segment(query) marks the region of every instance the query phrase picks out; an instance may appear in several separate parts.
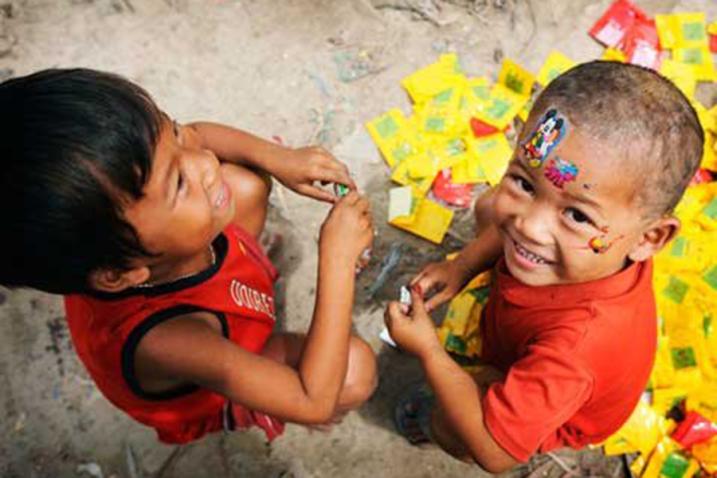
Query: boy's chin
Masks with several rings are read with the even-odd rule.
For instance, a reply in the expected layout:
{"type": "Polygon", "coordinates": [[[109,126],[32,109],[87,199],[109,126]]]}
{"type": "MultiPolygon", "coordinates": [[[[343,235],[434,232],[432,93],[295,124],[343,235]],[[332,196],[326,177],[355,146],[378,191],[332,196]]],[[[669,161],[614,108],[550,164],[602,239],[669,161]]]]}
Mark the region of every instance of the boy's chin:
{"type": "Polygon", "coordinates": [[[558,284],[560,281],[554,274],[549,266],[541,266],[531,271],[526,270],[513,263],[507,256],[505,262],[508,270],[513,277],[525,285],[533,287],[553,285],[558,284]]]}

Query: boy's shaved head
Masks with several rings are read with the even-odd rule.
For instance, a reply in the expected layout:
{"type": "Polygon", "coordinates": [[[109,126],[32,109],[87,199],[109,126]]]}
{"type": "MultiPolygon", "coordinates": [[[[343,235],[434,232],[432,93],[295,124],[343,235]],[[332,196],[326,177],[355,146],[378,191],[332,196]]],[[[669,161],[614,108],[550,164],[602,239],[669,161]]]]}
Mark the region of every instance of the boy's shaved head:
{"type": "Polygon", "coordinates": [[[635,196],[642,209],[650,216],[665,214],[675,207],[698,168],[702,157],[704,137],[697,115],[682,92],[668,80],[647,68],[615,62],[594,61],[576,66],[550,83],[537,99],[533,108],[534,114],[539,115],[549,107],[557,108],[580,131],[607,146],[623,164],[616,164],[614,158],[607,167],[624,166],[619,174],[630,174],[634,176],[635,196]]]}

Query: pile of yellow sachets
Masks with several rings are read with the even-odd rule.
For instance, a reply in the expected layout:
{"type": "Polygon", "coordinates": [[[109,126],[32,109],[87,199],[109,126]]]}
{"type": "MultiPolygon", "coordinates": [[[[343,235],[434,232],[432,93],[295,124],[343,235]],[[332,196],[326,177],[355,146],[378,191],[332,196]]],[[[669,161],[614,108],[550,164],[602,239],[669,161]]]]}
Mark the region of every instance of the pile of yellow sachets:
{"type": "MultiPolygon", "coordinates": [[[[392,109],[367,123],[366,127],[391,170],[391,179],[400,186],[389,191],[389,224],[440,244],[453,218],[453,210],[426,196],[433,190],[431,195],[442,202],[463,207],[469,206],[472,186],[477,183],[496,184],[503,175],[512,154],[512,148],[505,134],[516,116],[526,119],[536,77],[509,59],[504,60],[497,83],[491,85],[486,77],[469,78],[462,72],[456,54],[445,54],[435,63],[415,72],[401,81],[413,103],[413,113],[407,117],[398,109],[392,109]]],[[[543,85],[575,64],[559,53],[552,53],[536,80],[543,85]]]]}
{"type": "MultiPolygon", "coordinates": [[[[704,157],[700,169],[675,212],[683,224],[680,233],[655,259],[654,287],[659,317],[658,353],[648,388],[628,422],[603,444],[606,454],[637,453],[630,467],[635,476],[677,478],[717,474],[717,181],[717,106],[708,109],[694,97],[698,82],[717,82],[711,51],[717,52],[717,22],[707,25],[705,13],[677,13],[649,17],[628,0],[616,0],[594,26],[589,33],[606,47],[602,58],[640,64],[657,70],[676,84],[690,100],[698,114],[705,133],[704,157]]],[[[513,152],[506,136],[516,115],[525,121],[530,108],[534,82],[544,86],[575,63],[558,52],[551,53],[536,77],[507,58],[494,85],[485,77],[469,78],[462,73],[455,54],[443,55],[439,61],[408,76],[401,82],[414,103],[411,117],[394,108],[366,125],[391,170],[391,179],[402,186],[390,190],[389,223],[439,244],[452,221],[452,210],[427,197],[428,193],[448,203],[436,188],[440,180],[455,185],[480,183],[497,184],[513,152]]],[[[490,289],[490,273],[477,276],[450,304],[438,334],[447,350],[470,359],[480,355],[479,319],[490,289]]]]}

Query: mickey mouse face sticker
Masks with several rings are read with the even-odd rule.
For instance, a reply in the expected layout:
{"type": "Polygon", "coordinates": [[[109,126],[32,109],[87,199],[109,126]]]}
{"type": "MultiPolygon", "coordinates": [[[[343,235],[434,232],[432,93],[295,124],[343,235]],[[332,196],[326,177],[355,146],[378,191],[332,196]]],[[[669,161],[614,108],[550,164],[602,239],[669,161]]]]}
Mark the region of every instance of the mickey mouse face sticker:
{"type": "Polygon", "coordinates": [[[556,109],[552,108],[546,112],[530,137],[522,146],[524,152],[529,162],[530,166],[536,168],[540,167],[551,152],[560,142],[565,136],[567,129],[567,120],[560,115],[556,109]]]}

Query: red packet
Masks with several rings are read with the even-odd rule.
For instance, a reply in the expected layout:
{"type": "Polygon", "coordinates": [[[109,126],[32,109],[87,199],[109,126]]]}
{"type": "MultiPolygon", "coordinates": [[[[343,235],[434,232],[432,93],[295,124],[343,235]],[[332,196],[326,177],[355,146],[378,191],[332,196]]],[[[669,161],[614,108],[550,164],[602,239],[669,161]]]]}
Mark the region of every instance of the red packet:
{"type": "Polygon", "coordinates": [[[623,39],[620,49],[625,52],[627,59],[630,63],[650,68],[654,70],[658,70],[661,62],[659,39],[656,27],[654,20],[642,17],[636,17],[635,21],[623,39]]]}
{"type": "Polygon", "coordinates": [[[717,425],[708,420],[697,412],[691,411],[686,414],[684,419],[671,434],[672,438],[679,443],[687,450],[694,445],[708,440],[717,434],[717,425]]]}
{"type": "Polygon", "coordinates": [[[475,137],[479,137],[486,136],[499,132],[497,128],[482,121],[477,118],[470,118],[470,126],[473,133],[475,137]]]}
{"type": "Polygon", "coordinates": [[[616,48],[621,44],[624,38],[635,22],[636,17],[647,19],[647,15],[628,0],[616,0],[605,12],[601,18],[594,24],[589,33],[594,39],[606,46],[616,48]]]}
{"type": "Polygon", "coordinates": [[[710,34],[709,37],[709,47],[711,52],[716,53],[717,53],[717,34],[710,34]]]}
{"type": "Polygon", "coordinates": [[[691,186],[694,185],[706,183],[714,181],[712,174],[708,169],[700,168],[695,174],[692,179],[690,183],[691,186]]]}
{"type": "Polygon", "coordinates": [[[440,199],[448,204],[462,208],[469,207],[472,200],[473,184],[456,184],[451,182],[451,169],[445,168],[437,175],[432,187],[432,191],[436,198],[440,199]]]}

